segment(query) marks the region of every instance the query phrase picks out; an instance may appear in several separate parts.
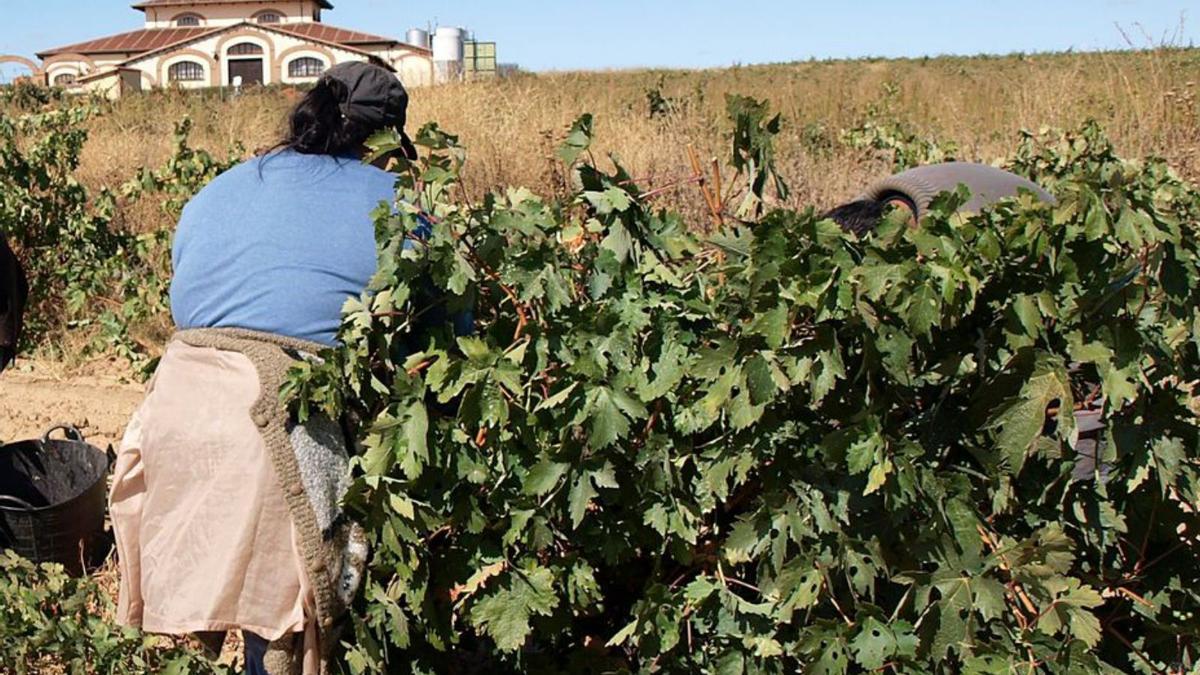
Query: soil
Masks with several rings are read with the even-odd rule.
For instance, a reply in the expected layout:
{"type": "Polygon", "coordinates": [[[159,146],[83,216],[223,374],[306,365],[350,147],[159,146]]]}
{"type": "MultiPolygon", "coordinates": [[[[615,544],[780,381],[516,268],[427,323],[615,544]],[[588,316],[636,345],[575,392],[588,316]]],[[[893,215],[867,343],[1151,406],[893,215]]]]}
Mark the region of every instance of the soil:
{"type": "Polygon", "coordinates": [[[131,416],[142,400],[145,385],[132,379],[132,372],[127,365],[111,362],[92,363],[69,372],[52,363],[21,361],[0,376],[0,444],[37,438],[48,428],[57,424],[70,424],[78,428],[91,444],[104,449],[110,444],[117,445],[131,416]]]}

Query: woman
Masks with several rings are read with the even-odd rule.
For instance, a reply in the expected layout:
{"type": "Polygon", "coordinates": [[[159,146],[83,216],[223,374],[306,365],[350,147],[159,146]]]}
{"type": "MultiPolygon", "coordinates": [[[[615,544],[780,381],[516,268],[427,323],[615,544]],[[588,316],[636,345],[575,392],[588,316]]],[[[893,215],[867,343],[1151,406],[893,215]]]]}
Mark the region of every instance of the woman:
{"type": "MultiPolygon", "coordinates": [[[[356,63],[333,67],[291,112],[289,133],[280,146],[219,176],[185,207],[173,249],[172,312],[180,331],[168,346],[144,402],[128,427],[114,471],[111,510],[120,561],[119,619],[153,633],[196,634],[217,650],[228,631],[241,630],[245,638],[247,667],[250,673],[319,672],[335,639],[340,618],[356,590],[366,553],[361,533],[342,518],[337,507],[349,481],[342,429],[326,419],[296,426],[280,405],[278,389],[293,362],[334,344],[344,301],[363,292],[377,267],[372,211],[394,199],[394,181],[388,173],[360,162],[366,140],[380,129],[404,127],[408,96],[394,74],[378,66],[356,63]]],[[[404,153],[415,159],[415,149],[404,136],[404,153]]]]}
{"type": "Polygon", "coordinates": [[[833,220],[845,230],[861,235],[874,231],[883,219],[889,207],[904,208],[913,224],[925,216],[934,199],[943,192],[953,192],[962,184],[970,190],[968,201],[959,208],[961,212],[974,213],[1003,199],[1016,197],[1026,191],[1043,202],[1055,204],[1054,197],[1036,183],[1010,172],[984,164],[961,162],[949,162],[939,164],[919,166],[875,182],[857,200],[840,206],[828,212],[824,217],[833,220]]]}

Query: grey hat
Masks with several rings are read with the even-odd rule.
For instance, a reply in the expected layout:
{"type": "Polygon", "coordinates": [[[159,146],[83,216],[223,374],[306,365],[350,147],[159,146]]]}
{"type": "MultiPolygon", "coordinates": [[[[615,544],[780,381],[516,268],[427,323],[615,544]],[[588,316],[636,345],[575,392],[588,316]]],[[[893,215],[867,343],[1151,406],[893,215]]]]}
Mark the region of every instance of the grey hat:
{"type": "Polygon", "coordinates": [[[350,62],[337,65],[327,71],[322,78],[342,83],[347,92],[340,106],[343,116],[367,127],[376,129],[393,128],[399,131],[403,153],[411,160],[417,159],[417,151],[404,129],[407,119],[408,93],[396,75],[382,66],[364,62],[350,62]]]}
{"type": "Polygon", "coordinates": [[[923,218],[933,200],[941,192],[953,191],[962,183],[971,190],[971,198],[961,209],[967,212],[977,212],[986,206],[1003,199],[1016,196],[1020,191],[1029,191],[1045,203],[1055,204],[1055,198],[1037,184],[1013,173],[987,165],[962,162],[951,162],[940,164],[921,166],[884,179],[871,186],[861,198],[877,201],[899,196],[911,203],[918,218],[923,218]]]}

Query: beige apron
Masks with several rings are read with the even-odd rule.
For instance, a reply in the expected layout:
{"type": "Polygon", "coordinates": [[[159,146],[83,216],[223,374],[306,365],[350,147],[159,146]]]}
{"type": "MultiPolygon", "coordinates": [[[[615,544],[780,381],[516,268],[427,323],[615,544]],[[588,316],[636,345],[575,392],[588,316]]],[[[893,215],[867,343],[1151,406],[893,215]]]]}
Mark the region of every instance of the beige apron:
{"type": "Polygon", "coordinates": [[[153,633],[176,634],[248,630],[274,643],[267,667],[272,674],[301,669],[306,675],[319,673],[335,637],[335,623],[354,593],[366,554],[357,529],[337,524],[336,499],[346,484],[344,444],[339,440],[319,446],[299,440],[306,428],[288,424],[277,393],[287,368],[299,355],[292,347],[314,351],[318,347],[242,331],[188,331],[171,341],[154,377],[145,400],[128,426],[114,469],[110,506],[120,565],[119,621],[153,633]],[[311,451],[339,445],[334,463],[311,460],[311,451]]]}

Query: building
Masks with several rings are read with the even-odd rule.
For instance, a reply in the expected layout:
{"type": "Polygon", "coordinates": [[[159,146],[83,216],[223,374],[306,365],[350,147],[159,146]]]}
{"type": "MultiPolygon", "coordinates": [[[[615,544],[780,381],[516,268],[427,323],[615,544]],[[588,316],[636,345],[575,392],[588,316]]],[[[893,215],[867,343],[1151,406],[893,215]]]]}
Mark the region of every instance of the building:
{"type": "Polygon", "coordinates": [[[323,13],[334,8],[329,0],[144,0],[132,6],[145,14],[144,28],[39,52],[46,84],[84,91],[97,91],[115,99],[125,92],[162,87],[200,88],[260,84],[299,84],[315,82],[328,67],[348,61],[370,61],[394,70],[406,86],[422,86],[434,83],[433,53],[425,46],[411,45],[392,38],[336,27],[323,22],[323,13]]]}

